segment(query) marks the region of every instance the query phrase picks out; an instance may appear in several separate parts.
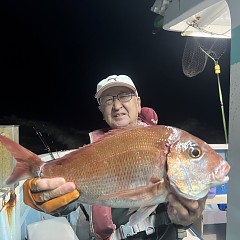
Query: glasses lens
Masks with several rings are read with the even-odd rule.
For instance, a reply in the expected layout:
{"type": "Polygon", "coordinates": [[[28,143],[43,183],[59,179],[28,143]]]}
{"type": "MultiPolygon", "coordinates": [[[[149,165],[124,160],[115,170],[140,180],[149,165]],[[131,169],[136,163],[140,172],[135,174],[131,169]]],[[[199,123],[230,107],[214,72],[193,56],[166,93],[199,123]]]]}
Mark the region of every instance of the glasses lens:
{"type": "Polygon", "coordinates": [[[132,94],[130,93],[126,94],[128,93],[122,93],[124,94],[119,94],[118,97],[119,101],[122,102],[127,102],[131,100],[132,96],[132,94]]]}
{"type": "Polygon", "coordinates": [[[109,105],[113,103],[113,96],[106,96],[101,98],[100,99],[100,104],[107,105],[109,105]]]}

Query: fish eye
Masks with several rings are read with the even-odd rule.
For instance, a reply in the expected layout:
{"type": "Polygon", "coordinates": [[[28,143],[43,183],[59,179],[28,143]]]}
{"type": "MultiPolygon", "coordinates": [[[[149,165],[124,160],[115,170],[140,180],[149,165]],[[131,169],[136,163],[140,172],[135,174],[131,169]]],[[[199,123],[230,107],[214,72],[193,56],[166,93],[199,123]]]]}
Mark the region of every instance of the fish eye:
{"type": "Polygon", "coordinates": [[[193,146],[189,147],[189,151],[188,149],[189,155],[193,158],[199,158],[202,154],[202,152],[200,148],[196,146],[193,146]]]}

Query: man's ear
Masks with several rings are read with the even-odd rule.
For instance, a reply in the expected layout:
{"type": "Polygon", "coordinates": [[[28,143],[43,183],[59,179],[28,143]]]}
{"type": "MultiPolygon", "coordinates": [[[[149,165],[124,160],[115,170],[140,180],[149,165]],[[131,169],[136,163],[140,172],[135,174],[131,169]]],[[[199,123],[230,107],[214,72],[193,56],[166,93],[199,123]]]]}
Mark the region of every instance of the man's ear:
{"type": "Polygon", "coordinates": [[[103,119],[104,120],[105,120],[104,117],[103,112],[100,104],[98,107],[98,108],[101,113],[102,113],[103,119]]]}
{"type": "Polygon", "coordinates": [[[139,96],[137,99],[138,111],[139,115],[141,111],[141,98],[139,96]]]}

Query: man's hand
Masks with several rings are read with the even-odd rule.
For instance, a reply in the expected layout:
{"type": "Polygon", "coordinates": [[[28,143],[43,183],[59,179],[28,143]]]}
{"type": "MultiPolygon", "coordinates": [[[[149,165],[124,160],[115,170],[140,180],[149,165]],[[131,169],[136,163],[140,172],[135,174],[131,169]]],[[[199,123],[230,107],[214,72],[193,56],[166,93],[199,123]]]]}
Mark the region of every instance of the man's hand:
{"type": "Polygon", "coordinates": [[[23,187],[23,191],[24,203],[28,205],[37,210],[42,211],[48,213],[54,213],[62,209],[71,202],[79,198],[80,194],[76,189],[75,184],[71,182],[67,182],[62,178],[32,178],[34,179],[29,179],[24,182],[23,187]]]}
{"type": "Polygon", "coordinates": [[[172,193],[171,192],[168,196],[168,202],[169,200],[168,209],[168,214],[171,221],[176,224],[180,225],[187,226],[193,223],[201,216],[203,211],[205,207],[205,203],[207,198],[207,196],[201,199],[197,200],[191,200],[183,198],[178,196],[178,197],[172,193]]]}

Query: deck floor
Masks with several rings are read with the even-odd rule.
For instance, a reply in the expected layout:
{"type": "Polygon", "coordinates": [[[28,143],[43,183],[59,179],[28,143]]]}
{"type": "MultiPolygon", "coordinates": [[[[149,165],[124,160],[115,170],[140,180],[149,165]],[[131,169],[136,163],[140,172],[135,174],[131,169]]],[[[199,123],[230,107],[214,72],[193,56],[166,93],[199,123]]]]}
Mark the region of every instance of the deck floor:
{"type": "Polygon", "coordinates": [[[206,240],[226,240],[226,223],[221,223],[219,224],[205,224],[203,227],[203,239],[206,240]]]}

